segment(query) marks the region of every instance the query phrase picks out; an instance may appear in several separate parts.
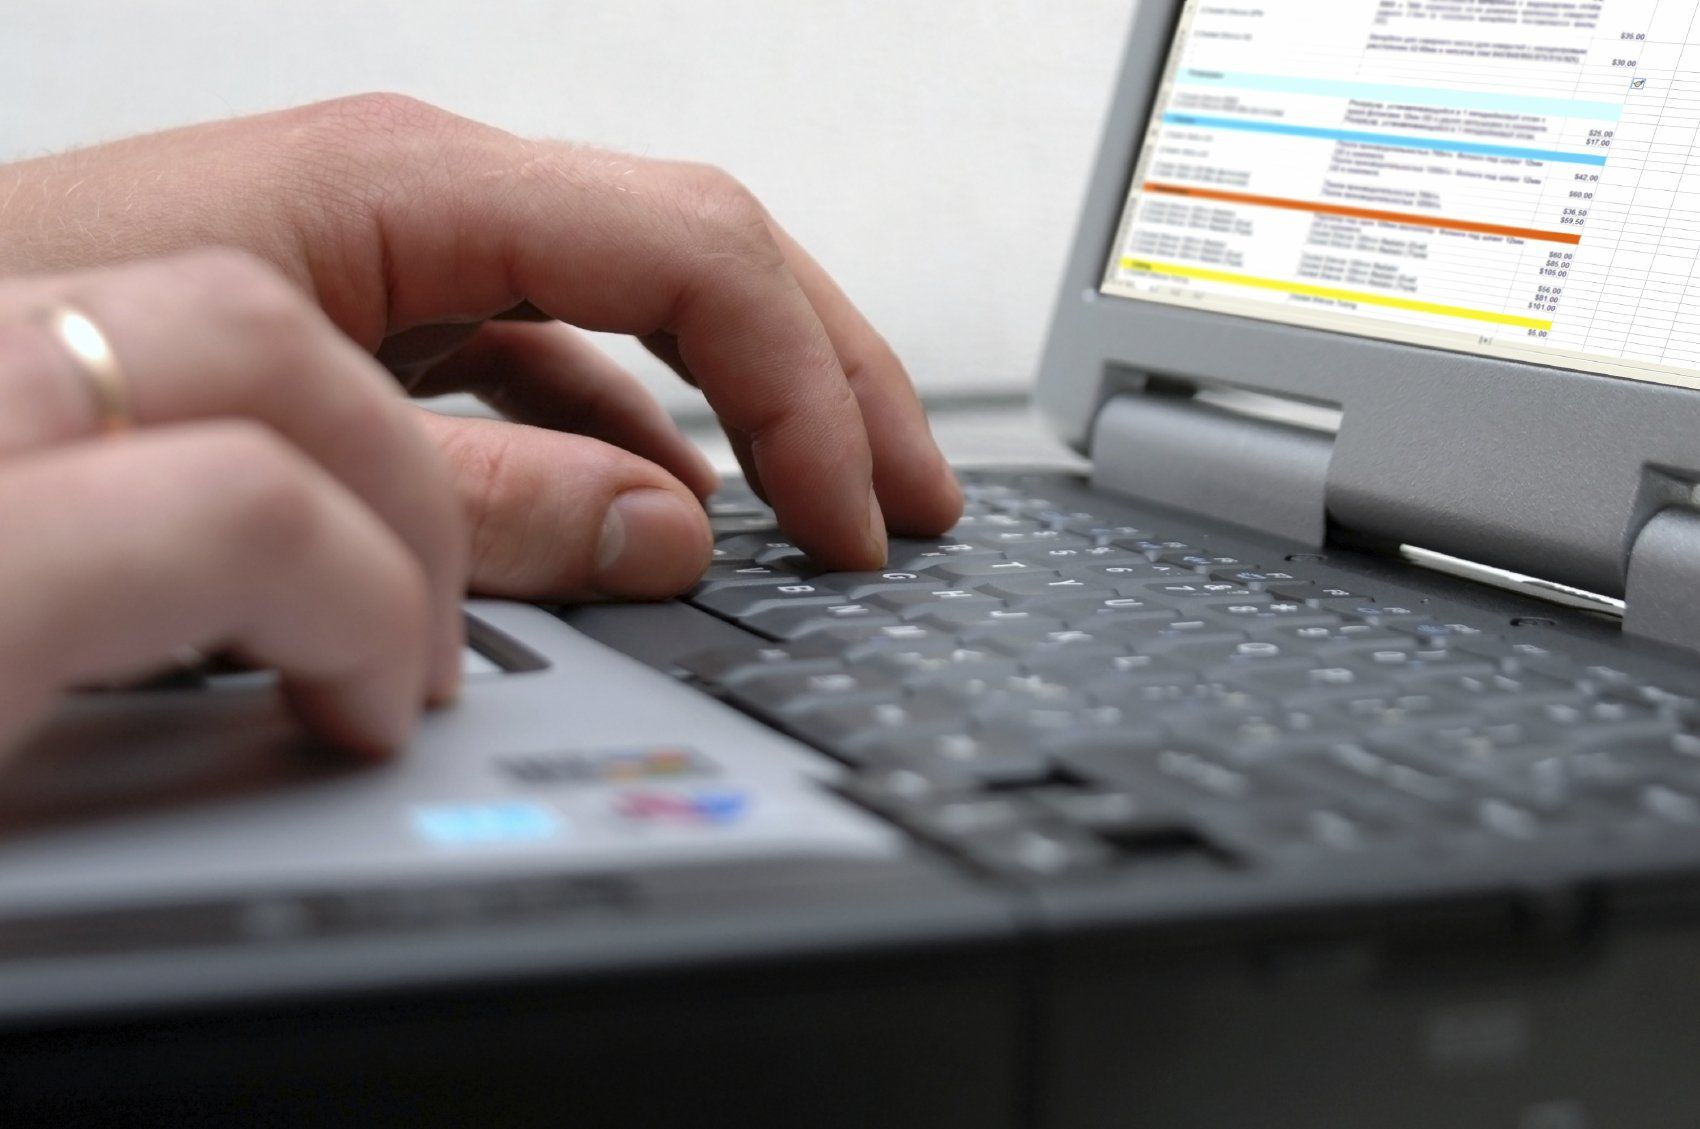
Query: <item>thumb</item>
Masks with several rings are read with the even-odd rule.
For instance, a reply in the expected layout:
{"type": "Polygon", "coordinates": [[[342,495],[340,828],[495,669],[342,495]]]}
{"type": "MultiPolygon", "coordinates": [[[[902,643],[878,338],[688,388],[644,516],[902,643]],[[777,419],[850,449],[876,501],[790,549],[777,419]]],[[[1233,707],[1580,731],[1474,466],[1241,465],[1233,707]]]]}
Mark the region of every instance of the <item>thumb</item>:
{"type": "Polygon", "coordinates": [[[604,599],[661,599],[679,594],[701,578],[713,548],[710,526],[700,503],[688,488],[661,467],[622,449],[594,439],[502,421],[454,418],[421,411],[423,426],[445,456],[472,533],[470,586],[477,594],[552,602],[580,602],[604,599]]]}

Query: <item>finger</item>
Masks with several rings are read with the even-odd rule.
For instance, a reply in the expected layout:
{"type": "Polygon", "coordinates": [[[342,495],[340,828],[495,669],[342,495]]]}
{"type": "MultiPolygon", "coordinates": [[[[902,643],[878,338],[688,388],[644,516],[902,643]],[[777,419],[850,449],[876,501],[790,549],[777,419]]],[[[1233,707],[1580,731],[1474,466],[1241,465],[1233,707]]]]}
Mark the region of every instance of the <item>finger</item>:
{"type": "Polygon", "coordinates": [[[0,452],[16,452],[93,435],[100,424],[83,372],[34,313],[53,303],[73,302],[101,327],[122,367],[136,421],[144,425],[217,418],[249,417],[275,429],[347,486],[399,535],[418,557],[431,583],[434,622],[431,691],[439,700],[452,697],[459,680],[462,622],[459,606],[465,583],[465,536],[449,487],[447,472],[391,379],[271,268],[234,252],[202,253],[71,275],[0,282],[0,419],[0,452]]]}
{"type": "MultiPolygon", "coordinates": [[[[764,502],[771,503],[760,475],[749,436],[722,422],[722,431],[741,469],[744,479],[753,492],[764,502]]],[[[685,382],[695,386],[696,380],[680,355],[677,342],[669,333],[654,333],[641,338],[641,342],[650,353],[665,363],[685,382]]]]}
{"type": "Polygon", "coordinates": [[[443,450],[472,530],[472,587],[485,595],[548,601],[574,602],[610,598],[659,599],[676,595],[699,579],[709,560],[712,539],[706,515],[692,492],[656,464],[598,440],[501,421],[444,417],[423,412],[425,427],[443,450]]]}
{"type": "Polygon", "coordinates": [[[725,424],[746,435],[765,490],[794,540],[823,563],[850,568],[875,566],[885,558],[885,526],[872,490],[871,457],[860,411],[822,324],[776,246],[760,206],[745,188],[714,170],[639,161],[582,148],[532,143],[400,99],[367,99],[294,115],[288,128],[313,140],[308,198],[322,199],[326,152],[334,154],[340,183],[355,180],[373,191],[338,196],[336,206],[293,213],[302,246],[328,250],[300,266],[338,324],[368,346],[415,327],[495,314],[526,300],[550,316],[588,328],[643,336],[664,330],[677,338],[682,359],[725,424]]]}
{"type": "Polygon", "coordinates": [[[910,537],[939,534],[957,524],[964,500],[958,483],[938,447],[910,377],[899,358],[826,271],[770,217],[769,226],[792,271],[821,321],[856,398],[872,448],[874,486],[889,528],[910,537]]]}
{"type": "Polygon", "coordinates": [[[585,435],[623,448],[666,469],[701,498],[713,493],[719,481],[713,468],[644,386],[579,332],[561,323],[492,322],[484,324],[473,338],[413,381],[412,390],[421,396],[470,391],[515,422],[585,435]]]}
{"type": "Polygon", "coordinates": [[[10,551],[0,555],[0,586],[31,596],[0,605],[0,745],[62,688],[149,668],[177,648],[232,649],[279,671],[293,709],[323,738],[365,754],[382,755],[404,744],[420,707],[430,625],[427,583],[416,557],[346,489],[270,431],[252,423],[194,424],[22,456],[0,465],[0,527],[9,530],[10,551]]]}
{"type": "Polygon", "coordinates": [[[267,255],[317,298],[338,325],[367,348],[419,326],[489,317],[528,300],[548,315],[594,329],[677,336],[683,361],[726,424],[747,435],[763,486],[794,539],[825,564],[861,568],[883,556],[885,533],[872,485],[872,459],[861,413],[824,326],[788,266],[759,204],[735,181],[711,170],[646,162],[584,148],[529,143],[398,96],[368,95],[258,118],[212,125],[18,168],[7,229],[23,226],[16,239],[0,243],[0,262],[77,263],[129,235],[154,249],[199,245],[214,237],[267,255]],[[151,156],[149,193],[136,193],[137,162],[151,156]],[[99,230],[104,241],[92,250],[77,230],[99,230]],[[53,200],[51,220],[33,201],[53,200]]]}

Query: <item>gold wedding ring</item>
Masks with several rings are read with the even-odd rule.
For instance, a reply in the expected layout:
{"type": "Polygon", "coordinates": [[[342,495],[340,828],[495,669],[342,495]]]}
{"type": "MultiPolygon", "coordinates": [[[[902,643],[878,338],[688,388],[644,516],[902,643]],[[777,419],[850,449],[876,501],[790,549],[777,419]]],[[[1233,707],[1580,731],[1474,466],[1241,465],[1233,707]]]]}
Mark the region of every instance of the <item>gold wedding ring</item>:
{"type": "Polygon", "coordinates": [[[124,432],[134,426],[128,382],[104,333],[87,314],[73,306],[59,305],[47,309],[42,315],[43,322],[58,342],[74,361],[88,388],[95,408],[99,430],[108,435],[124,432]]]}

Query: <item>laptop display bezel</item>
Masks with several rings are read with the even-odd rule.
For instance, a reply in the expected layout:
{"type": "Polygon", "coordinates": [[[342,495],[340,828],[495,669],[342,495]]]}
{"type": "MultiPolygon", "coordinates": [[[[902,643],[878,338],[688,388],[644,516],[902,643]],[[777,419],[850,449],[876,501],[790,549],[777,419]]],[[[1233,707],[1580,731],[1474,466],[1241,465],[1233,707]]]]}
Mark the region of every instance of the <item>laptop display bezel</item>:
{"type": "Polygon", "coordinates": [[[1496,358],[1106,294],[1100,288],[1184,0],[1143,0],[1137,9],[1042,355],[1036,393],[1039,406],[1063,439],[1089,455],[1089,437],[1099,409],[1113,395],[1140,395],[1154,386],[1240,389],[1338,409],[1342,417],[1326,479],[1329,519],[1368,536],[1426,547],[1613,595],[1622,593],[1628,549],[1643,522],[1700,478],[1700,392],[1550,365],[1496,358]]]}

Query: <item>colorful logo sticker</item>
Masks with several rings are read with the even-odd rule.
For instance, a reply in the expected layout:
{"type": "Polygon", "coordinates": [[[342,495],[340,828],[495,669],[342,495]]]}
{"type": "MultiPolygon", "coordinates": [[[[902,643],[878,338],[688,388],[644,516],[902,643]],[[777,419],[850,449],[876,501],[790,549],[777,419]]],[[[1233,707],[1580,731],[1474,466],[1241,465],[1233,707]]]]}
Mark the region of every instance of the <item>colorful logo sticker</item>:
{"type": "Polygon", "coordinates": [[[615,811],[626,820],[648,823],[726,824],[738,821],[748,814],[750,803],[749,793],[740,789],[701,789],[685,791],[643,789],[623,792],[615,800],[615,811]]]}
{"type": "Polygon", "coordinates": [[[684,746],[656,746],[598,751],[571,751],[515,755],[499,758],[498,765],[508,776],[523,784],[542,786],[603,783],[618,784],[680,779],[714,774],[716,766],[701,754],[684,746]]]}
{"type": "Polygon", "coordinates": [[[552,809],[540,804],[524,802],[496,802],[477,804],[442,804],[417,806],[412,811],[412,827],[421,838],[439,846],[499,845],[547,840],[557,835],[563,828],[562,820],[552,809]]]}

